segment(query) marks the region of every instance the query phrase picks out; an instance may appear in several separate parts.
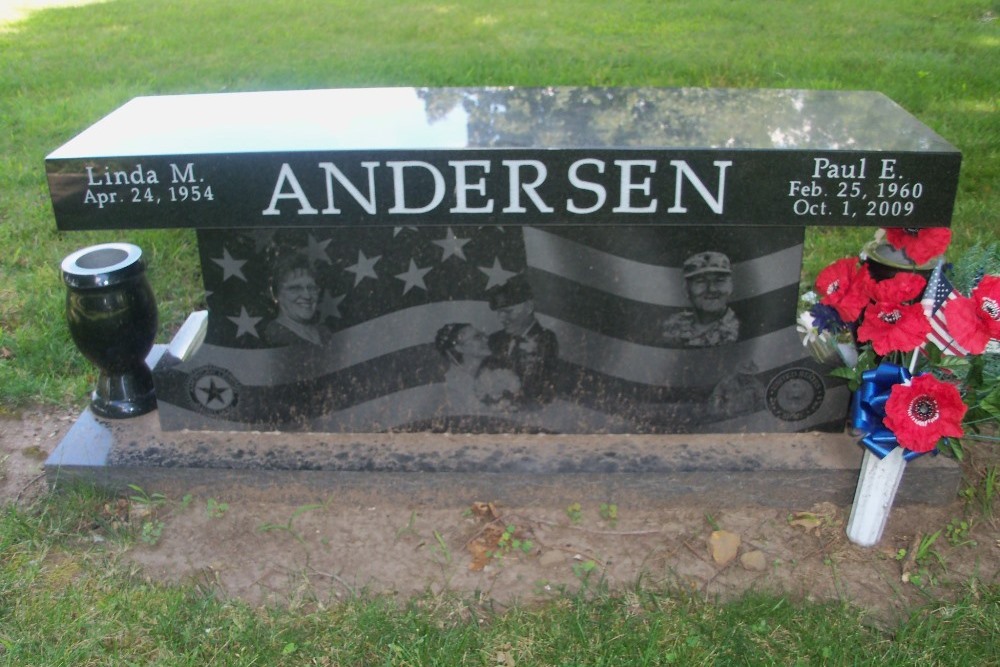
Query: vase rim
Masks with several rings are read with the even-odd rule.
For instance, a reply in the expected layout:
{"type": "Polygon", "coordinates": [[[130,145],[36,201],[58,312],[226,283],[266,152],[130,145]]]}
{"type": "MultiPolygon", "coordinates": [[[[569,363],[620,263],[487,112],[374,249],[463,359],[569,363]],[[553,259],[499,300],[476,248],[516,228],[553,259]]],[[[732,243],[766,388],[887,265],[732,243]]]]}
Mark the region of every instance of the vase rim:
{"type": "Polygon", "coordinates": [[[942,256],[936,256],[922,264],[918,265],[914,262],[901,250],[895,248],[886,242],[871,241],[864,247],[863,252],[868,258],[880,264],[897,269],[911,271],[923,271],[932,270],[942,258],[942,256]]]}
{"type": "Polygon", "coordinates": [[[94,245],[79,249],[63,259],[61,266],[64,280],[70,287],[85,288],[105,287],[143,273],[142,250],[137,245],[121,242],[114,242],[94,245]]]}

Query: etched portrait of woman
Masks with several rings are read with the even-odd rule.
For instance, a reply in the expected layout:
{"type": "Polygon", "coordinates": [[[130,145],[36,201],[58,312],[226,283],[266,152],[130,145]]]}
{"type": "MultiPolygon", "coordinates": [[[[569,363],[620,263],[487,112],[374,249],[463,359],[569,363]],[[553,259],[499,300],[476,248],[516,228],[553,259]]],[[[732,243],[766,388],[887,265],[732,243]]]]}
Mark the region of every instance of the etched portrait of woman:
{"type": "Polygon", "coordinates": [[[445,375],[445,382],[449,403],[454,407],[503,409],[514,407],[521,394],[521,382],[513,371],[497,363],[491,355],[487,335],[469,323],[450,323],[439,329],[435,338],[435,348],[450,363],[445,375]]]}
{"type": "Polygon", "coordinates": [[[328,328],[319,321],[318,307],[322,292],[308,258],[295,252],[277,256],[273,266],[270,283],[270,293],[277,310],[277,316],[264,328],[263,339],[271,346],[284,346],[310,344],[315,345],[326,345],[333,335],[328,328]]]}

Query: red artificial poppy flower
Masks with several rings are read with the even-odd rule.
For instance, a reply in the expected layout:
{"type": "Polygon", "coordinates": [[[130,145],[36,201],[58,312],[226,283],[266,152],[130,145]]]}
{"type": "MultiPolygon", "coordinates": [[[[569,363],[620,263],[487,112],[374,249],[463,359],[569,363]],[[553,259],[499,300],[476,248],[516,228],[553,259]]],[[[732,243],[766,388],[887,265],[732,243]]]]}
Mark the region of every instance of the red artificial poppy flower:
{"type": "Polygon", "coordinates": [[[857,320],[865,306],[871,302],[870,292],[874,282],[865,265],[859,265],[855,258],[844,258],[833,263],[821,271],[817,277],[816,286],[821,296],[820,302],[835,309],[844,322],[852,322],[857,320]]]}
{"type": "Polygon", "coordinates": [[[951,230],[947,228],[887,228],[886,233],[886,240],[894,247],[902,251],[917,265],[922,265],[931,259],[944,253],[951,240],[951,230]]]}
{"type": "Polygon", "coordinates": [[[892,387],[886,406],[886,416],[883,422],[895,435],[898,442],[902,447],[917,452],[933,451],[941,437],[961,437],[964,433],[961,423],[967,409],[954,385],[941,381],[928,374],[913,378],[908,384],[897,384],[892,387]]]}
{"type": "Polygon", "coordinates": [[[895,302],[899,303],[911,301],[920,297],[926,285],[926,279],[916,273],[901,272],[888,279],[875,283],[872,287],[872,295],[875,302],[895,302]]]}
{"type": "Polygon", "coordinates": [[[870,341],[876,353],[884,356],[890,352],[909,352],[920,346],[925,340],[931,329],[929,321],[919,303],[907,305],[896,302],[879,302],[869,305],[864,312],[864,319],[857,332],[857,339],[862,342],[870,341]]]}
{"type": "Polygon", "coordinates": [[[960,345],[973,354],[982,354],[991,338],[1000,339],[1000,276],[985,276],[974,290],[969,298],[959,297],[946,302],[944,312],[950,333],[960,345]]]}

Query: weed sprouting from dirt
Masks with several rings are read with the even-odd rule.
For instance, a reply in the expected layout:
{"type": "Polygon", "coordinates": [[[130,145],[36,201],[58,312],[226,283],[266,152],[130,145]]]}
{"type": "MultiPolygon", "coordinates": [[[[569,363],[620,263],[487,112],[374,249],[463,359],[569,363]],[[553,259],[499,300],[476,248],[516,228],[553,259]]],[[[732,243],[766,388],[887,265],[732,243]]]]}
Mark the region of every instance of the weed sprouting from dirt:
{"type": "Polygon", "coordinates": [[[226,514],[229,509],[228,503],[218,501],[214,498],[209,498],[206,503],[206,512],[209,518],[214,519],[220,519],[226,514]]]}
{"type": "MultiPolygon", "coordinates": [[[[293,526],[295,519],[309,512],[316,510],[325,508],[327,505],[320,503],[299,505],[292,513],[288,520],[285,524],[278,524],[266,522],[262,524],[257,528],[258,532],[281,531],[285,531],[299,543],[305,545],[305,542],[302,536],[293,526]]],[[[209,506],[213,501],[213,499],[209,499],[209,506]]],[[[211,517],[211,508],[209,511],[211,517]]]]}

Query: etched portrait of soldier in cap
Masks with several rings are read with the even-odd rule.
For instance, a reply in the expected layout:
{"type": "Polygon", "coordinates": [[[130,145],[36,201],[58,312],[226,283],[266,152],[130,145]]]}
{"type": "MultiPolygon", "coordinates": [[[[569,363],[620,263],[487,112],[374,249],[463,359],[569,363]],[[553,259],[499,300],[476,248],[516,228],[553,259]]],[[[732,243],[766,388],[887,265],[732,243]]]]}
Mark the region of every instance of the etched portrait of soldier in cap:
{"type": "Polygon", "coordinates": [[[525,400],[543,402],[551,400],[553,392],[551,381],[558,354],[558,342],[554,333],[540,324],[535,315],[534,297],[527,279],[522,276],[515,276],[491,293],[489,299],[490,306],[500,321],[502,328],[489,336],[488,343],[495,363],[512,370],[520,378],[522,395],[525,400]]]}
{"type": "Polygon", "coordinates": [[[713,251],[702,251],[687,258],[683,265],[685,292],[692,307],[666,318],[662,324],[662,337],[665,345],[676,347],[709,347],[735,342],[739,334],[739,320],[728,304],[733,291],[732,270],[729,258],[724,253],[713,251]]]}

